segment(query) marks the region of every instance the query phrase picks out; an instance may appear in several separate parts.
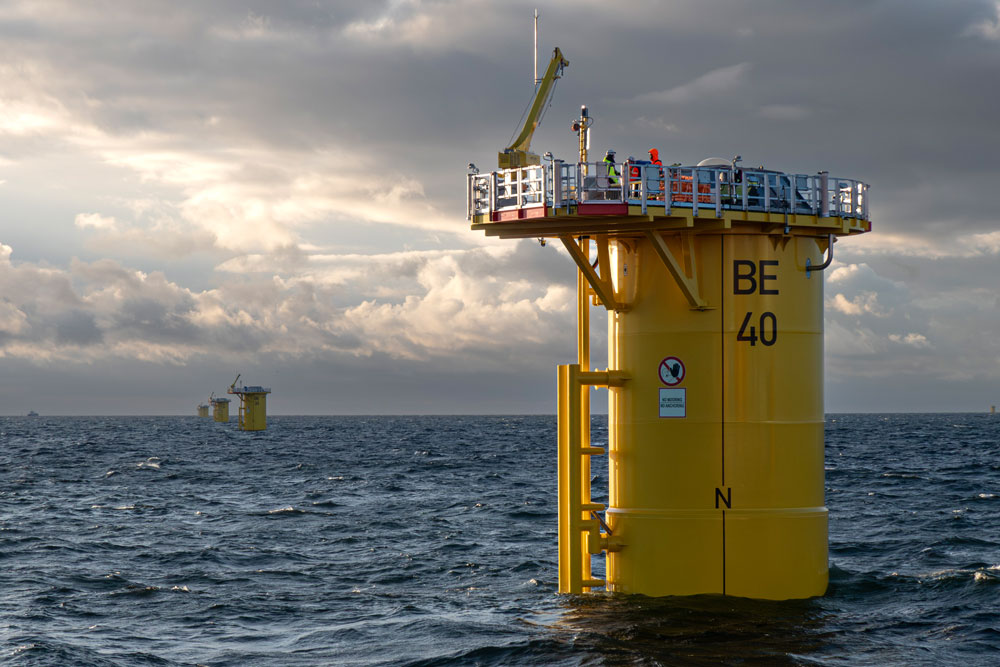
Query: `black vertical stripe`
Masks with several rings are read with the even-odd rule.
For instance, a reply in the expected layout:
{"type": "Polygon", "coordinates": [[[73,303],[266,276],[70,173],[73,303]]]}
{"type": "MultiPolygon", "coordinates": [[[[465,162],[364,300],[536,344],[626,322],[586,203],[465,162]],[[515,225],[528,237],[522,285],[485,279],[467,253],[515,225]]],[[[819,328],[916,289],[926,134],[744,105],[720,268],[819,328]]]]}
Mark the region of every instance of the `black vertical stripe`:
{"type": "Polygon", "coordinates": [[[722,512],[722,558],[723,562],[722,575],[722,594],[726,596],[726,512],[724,509],[722,512]]]}
{"type": "Polygon", "coordinates": [[[721,362],[720,375],[720,399],[721,413],[720,417],[721,439],[721,481],[723,488],[725,485],[725,384],[726,374],[725,351],[725,332],[724,328],[725,318],[725,291],[726,287],[725,274],[725,236],[720,236],[720,321],[720,358],[721,362]]]}
{"type": "MultiPolygon", "coordinates": [[[[720,238],[720,354],[721,363],[720,374],[720,397],[721,413],[720,417],[721,435],[721,469],[722,489],[726,486],[725,475],[725,386],[726,374],[725,351],[725,297],[726,283],[725,276],[726,272],[725,247],[726,238],[723,234],[720,238]]],[[[726,595],[726,528],[725,523],[726,513],[723,509],[722,514],[722,594],[726,595]]]]}

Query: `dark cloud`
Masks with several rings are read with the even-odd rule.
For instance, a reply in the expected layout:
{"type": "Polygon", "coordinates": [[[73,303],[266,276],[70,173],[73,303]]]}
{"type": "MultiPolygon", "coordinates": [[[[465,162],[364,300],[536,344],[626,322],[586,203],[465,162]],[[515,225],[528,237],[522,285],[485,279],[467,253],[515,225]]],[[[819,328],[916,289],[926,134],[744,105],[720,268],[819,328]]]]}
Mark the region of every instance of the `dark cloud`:
{"type": "Polygon", "coordinates": [[[102,343],[103,335],[96,322],[93,314],[85,311],[74,310],[57,316],[55,324],[55,342],[60,345],[92,345],[102,343]]]}

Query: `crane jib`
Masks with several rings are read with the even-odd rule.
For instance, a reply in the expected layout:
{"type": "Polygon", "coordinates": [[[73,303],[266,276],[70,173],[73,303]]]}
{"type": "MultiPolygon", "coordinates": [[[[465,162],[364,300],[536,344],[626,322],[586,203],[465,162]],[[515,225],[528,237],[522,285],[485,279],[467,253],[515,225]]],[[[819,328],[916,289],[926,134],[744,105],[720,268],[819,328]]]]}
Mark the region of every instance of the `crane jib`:
{"type": "Polygon", "coordinates": [[[540,157],[529,152],[532,135],[540,122],[541,116],[551,96],[555,82],[561,76],[562,70],[570,63],[564,57],[561,51],[557,46],[544,75],[538,85],[533,101],[518,135],[511,145],[498,154],[498,163],[501,168],[512,168],[540,164],[540,157]]]}

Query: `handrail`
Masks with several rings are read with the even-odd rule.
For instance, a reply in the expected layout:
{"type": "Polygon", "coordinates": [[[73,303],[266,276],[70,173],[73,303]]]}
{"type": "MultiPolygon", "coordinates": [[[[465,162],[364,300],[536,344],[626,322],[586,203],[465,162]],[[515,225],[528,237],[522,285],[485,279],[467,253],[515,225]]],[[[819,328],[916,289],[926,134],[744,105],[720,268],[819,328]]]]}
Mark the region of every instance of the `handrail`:
{"type": "Polygon", "coordinates": [[[870,206],[867,184],[860,180],[831,177],[825,172],[814,174],[791,174],[777,171],[729,166],[678,166],[662,167],[644,162],[614,163],[618,183],[608,177],[606,163],[566,163],[553,159],[548,164],[467,175],[468,217],[536,206],[564,208],[595,203],[621,203],[639,206],[643,212],[660,207],[669,215],[672,208],[713,209],[717,217],[727,210],[837,217],[868,221],[870,206]]]}

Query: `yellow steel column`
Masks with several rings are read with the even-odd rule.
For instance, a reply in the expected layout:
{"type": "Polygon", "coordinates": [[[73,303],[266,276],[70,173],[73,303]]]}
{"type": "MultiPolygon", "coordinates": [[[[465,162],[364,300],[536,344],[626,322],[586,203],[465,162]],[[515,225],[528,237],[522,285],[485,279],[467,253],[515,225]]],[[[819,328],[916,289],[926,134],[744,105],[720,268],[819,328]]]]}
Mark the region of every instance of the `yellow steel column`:
{"type": "Polygon", "coordinates": [[[575,557],[572,548],[570,525],[570,512],[571,508],[570,497],[570,433],[572,426],[569,420],[570,400],[569,365],[560,365],[557,369],[557,402],[558,416],[557,420],[558,436],[558,591],[564,593],[572,592],[571,562],[575,557]]]}
{"type": "MultiPolygon", "coordinates": [[[[591,496],[591,468],[589,455],[582,454],[590,445],[590,388],[579,383],[577,375],[580,371],[590,371],[590,290],[588,282],[582,271],[578,270],[577,290],[578,302],[578,366],[570,371],[570,391],[578,394],[578,413],[574,416],[570,415],[570,423],[574,424],[579,433],[577,446],[571,455],[572,466],[579,466],[576,472],[578,478],[579,490],[573,497],[576,503],[589,503],[591,496]]],[[[581,539],[581,555],[577,557],[583,561],[580,576],[582,580],[591,580],[591,558],[585,542],[581,539]]],[[[590,239],[582,236],[579,241],[582,254],[589,262],[590,239]]],[[[579,520],[588,521],[588,510],[579,510],[576,514],[582,514],[579,520]]]]}
{"type": "Polygon", "coordinates": [[[805,260],[821,257],[822,239],[761,233],[666,234],[661,245],[648,237],[635,241],[634,251],[620,252],[616,268],[618,281],[634,281],[635,295],[629,311],[610,314],[609,366],[625,373],[632,380],[610,396],[609,526],[624,546],[607,557],[609,590],[652,595],[715,593],[773,599],[800,598],[823,594],[827,584],[826,509],[823,505],[822,274],[806,275],[805,260]],[[700,304],[662,259],[664,253],[681,256],[685,246],[694,252],[692,270],[700,291],[700,304]]]}

